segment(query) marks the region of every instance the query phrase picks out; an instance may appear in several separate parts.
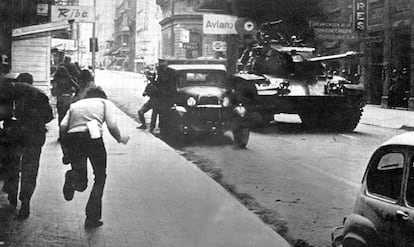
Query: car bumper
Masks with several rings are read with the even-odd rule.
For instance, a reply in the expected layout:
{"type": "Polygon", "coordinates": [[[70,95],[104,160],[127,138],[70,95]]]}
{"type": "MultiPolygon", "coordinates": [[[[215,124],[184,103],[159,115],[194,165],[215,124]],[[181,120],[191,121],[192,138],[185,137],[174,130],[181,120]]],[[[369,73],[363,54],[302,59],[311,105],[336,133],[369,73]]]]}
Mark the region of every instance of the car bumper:
{"type": "Polygon", "coordinates": [[[343,236],[344,226],[338,226],[334,228],[333,229],[331,233],[331,243],[332,247],[342,247],[343,245],[343,236]]]}

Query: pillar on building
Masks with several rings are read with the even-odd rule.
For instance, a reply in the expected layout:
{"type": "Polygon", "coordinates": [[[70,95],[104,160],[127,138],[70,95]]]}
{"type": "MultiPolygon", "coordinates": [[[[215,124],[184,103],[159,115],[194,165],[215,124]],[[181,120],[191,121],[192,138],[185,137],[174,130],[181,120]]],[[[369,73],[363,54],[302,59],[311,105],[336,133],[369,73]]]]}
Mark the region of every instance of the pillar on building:
{"type": "Polygon", "coordinates": [[[368,58],[366,41],[367,39],[367,34],[366,32],[359,34],[359,52],[363,54],[365,54],[359,58],[359,70],[358,72],[360,76],[360,83],[364,86],[365,90],[367,93],[365,96],[365,100],[369,102],[370,100],[370,96],[369,91],[371,87],[370,86],[368,79],[367,69],[368,65],[368,58]]]}
{"type": "Polygon", "coordinates": [[[410,79],[409,96],[410,94],[408,101],[408,108],[410,111],[414,111],[414,51],[414,24],[414,2],[410,0],[410,21],[410,43],[411,51],[410,58],[411,56],[410,67],[410,79]]]}
{"type": "Polygon", "coordinates": [[[391,0],[385,0],[384,5],[384,40],[383,61],[384,77],[383,86],[383,90],[381,100],[381,106],[387,109],[389,97],[388,96],[389,92],[390,80],[392,56],[391,50],[392,40],[392,33],[391,10],[391,0]]]}

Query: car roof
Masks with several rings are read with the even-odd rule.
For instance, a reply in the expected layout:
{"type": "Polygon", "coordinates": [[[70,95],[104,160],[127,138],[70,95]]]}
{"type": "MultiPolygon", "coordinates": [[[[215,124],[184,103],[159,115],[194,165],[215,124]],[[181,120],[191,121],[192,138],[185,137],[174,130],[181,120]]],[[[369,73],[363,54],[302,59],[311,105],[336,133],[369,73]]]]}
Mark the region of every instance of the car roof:
{"type": "Polygon", "coordinates": [[[226,68],[224,64],[171,64],[167,67],[170,68],[174,70],[197,70],[215,70],[226,71],[226,68]]]}
{"type": "Polygon", "coordinates": [[[391,138],[382,144],[381,146],[394,145],[399,145],[414,146],[414,131],[410,132],[409,132],[395,136],[391,138]]]}

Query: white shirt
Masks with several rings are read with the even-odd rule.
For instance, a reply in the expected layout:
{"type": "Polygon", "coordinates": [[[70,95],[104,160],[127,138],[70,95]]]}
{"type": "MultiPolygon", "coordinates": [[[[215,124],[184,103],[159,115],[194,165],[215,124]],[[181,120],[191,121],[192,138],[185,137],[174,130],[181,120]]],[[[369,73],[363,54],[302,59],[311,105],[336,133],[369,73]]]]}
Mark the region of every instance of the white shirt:
{"type": "Polygon", "coordinates": [[[86,98],[71,104],[70,108],[67,112],[60,125],[60,131],[64,133],[89,132],[88,131],[87,123],[95,119],[102,134],[103,130],[102,126],[105,122],[107,126],[110,133],[118,142],[121,140],[121,136],[120,131],[117,125],[115,115],[115,108],[116,108],[112,102],[108,100],[100,98],[86,98]]]}

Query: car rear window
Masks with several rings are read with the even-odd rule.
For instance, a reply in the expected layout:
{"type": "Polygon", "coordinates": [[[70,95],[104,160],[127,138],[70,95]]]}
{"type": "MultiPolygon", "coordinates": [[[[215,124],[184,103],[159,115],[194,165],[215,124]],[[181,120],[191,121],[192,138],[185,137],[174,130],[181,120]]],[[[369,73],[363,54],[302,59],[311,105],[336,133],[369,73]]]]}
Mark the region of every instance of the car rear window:
{"type": "Polygon", "coordinates": [[[367,175],[367,186],[368,192],[391,200],[397,200],[400,194],[401,190],[401,185],[403,176],[404,158],[404,154],[399,152],[384,153],[378,160],[377,158],[377,163],[372,166],[367,175]]]}

